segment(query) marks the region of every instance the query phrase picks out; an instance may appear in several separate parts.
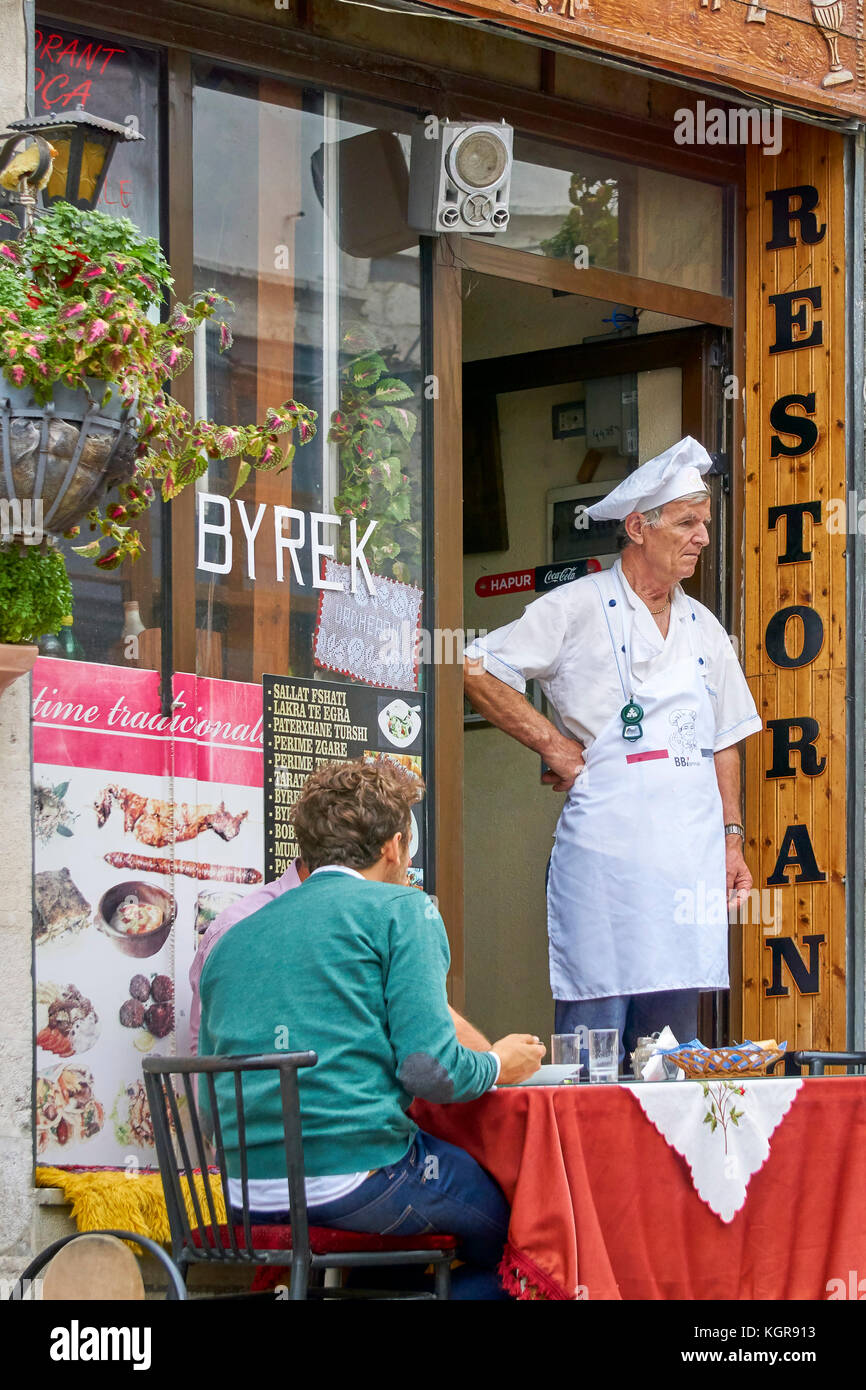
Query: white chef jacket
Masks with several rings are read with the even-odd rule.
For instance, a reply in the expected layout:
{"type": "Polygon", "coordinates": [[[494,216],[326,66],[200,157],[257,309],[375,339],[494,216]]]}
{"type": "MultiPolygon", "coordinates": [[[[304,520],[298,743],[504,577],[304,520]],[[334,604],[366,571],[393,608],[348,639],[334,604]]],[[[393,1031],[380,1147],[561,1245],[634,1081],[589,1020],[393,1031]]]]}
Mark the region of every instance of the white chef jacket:
{"type": "MultiPolygon", "coordinates": [[[[620,629],[610,627],[591,576],[584,576],[544,595],[527,606],[522,617],[470,644],[464,655],[482,660],[485,670],[523,694],[527,680],[537,679],[552,708],[553,723],[589,748],[610,718],[623,706],[622,686],[610,640],[620,629]]],[[[723,627],[706,607],[687,597],[679,584],[673,591],[668,637],[664,638],[644,602],[630,589],[619,558],[614,563],[633,614],[632,665],[633,693],[638,698],[641,684],[678,660],[690,658],[691,650],[686,625],[697,622],[703,674],[715,713],[715,753],[762,729],[762,723],[731,642],[723,627]]]]}

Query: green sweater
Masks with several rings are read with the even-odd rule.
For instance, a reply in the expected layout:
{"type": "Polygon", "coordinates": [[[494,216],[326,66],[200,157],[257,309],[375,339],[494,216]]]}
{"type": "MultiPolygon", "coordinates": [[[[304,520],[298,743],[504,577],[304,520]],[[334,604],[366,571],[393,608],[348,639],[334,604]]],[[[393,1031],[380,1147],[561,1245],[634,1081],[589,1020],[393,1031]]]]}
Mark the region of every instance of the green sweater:
{"type": "MultiPolygon", "coordinates": [[[[314,1049],[318,1065],[298,1071],[306,1176],[327,1176],[375,1169],[398,1161],[407,1151],[417,1127],[405,1113],[414,1096],[437,1102],[474,1100],[492,1085],[497,1070],[493,1057],[460,1046],[447,1005],[446,978],[450,957],[443,922],[430,897],[414,888],[373,882],[340,872],[318,873],[232,927],[215,945],[204,965],[200,983],[201,1008],[200,1055],[239,1055],[314,1049]]],[[[250,1178],[278,1178],[286,1176],[277,1073],[265,1073],[244,1078],[250,1178]]],[[[233,1121],[232,1079],[224,1076],[216,1082],[229,1171],[239,1177],[237,1128],[233,1121]]]]}

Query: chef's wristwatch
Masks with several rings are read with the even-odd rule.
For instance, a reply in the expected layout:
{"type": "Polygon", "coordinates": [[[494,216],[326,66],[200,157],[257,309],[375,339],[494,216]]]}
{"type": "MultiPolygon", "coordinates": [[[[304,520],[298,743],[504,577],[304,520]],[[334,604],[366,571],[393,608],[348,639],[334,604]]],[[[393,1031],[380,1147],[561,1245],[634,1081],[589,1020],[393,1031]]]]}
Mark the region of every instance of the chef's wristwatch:
{"type": "Polygon", "coordinates": [[[724,825],[724,830],[726,835],[734,834],[739,835],[744,841],[745,837],[745,833],[743,825],[738,823],[729,823],[724,825]]]}

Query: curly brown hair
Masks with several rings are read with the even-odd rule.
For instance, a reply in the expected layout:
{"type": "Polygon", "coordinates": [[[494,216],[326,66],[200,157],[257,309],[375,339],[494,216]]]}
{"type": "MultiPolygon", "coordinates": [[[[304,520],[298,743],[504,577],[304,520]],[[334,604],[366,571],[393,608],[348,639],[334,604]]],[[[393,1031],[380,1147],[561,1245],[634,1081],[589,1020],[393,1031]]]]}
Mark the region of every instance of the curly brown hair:
{"type": "Polygon", "coordinates": [[[300,853],[310,872],[325,865],[338,864],[360,870],[369,868],[378,862],[384,843],[400,831],[408,840],[410,829],[410,809],[423,795],[424,783],[421,777],[386,759],[368,761],[360,760],[322,766],[307,779],[291,814],[300,853]]]}

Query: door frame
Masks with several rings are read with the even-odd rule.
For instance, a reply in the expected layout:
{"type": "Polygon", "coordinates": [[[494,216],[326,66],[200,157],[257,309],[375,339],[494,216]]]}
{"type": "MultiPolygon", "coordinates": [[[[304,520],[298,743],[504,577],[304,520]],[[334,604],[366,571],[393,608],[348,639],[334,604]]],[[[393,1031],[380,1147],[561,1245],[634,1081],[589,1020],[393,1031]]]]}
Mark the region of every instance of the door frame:
{"type": "MultiPolygon", "coordinates": [[[[429,304],[428,344],[435,391],[429,413],[432,468],[432,599],[430,611],[434,629],[463,631],[463,505],[462,420],[464,369],[462,358],[462,272],[466,269],[615,303],[627,303],[682,318],[696,318],[697,326],[592,345],[547,349],[519,355],[520,375],[509,382],[507,356],[466,365],[474,387],[496,384],[499,392],[634,371],[639,359],[641,371],[678,365],[683,371],[683,430],[706,440],[711,451],[721,451],[726,442],[720,411],[722,377],[731,355],[718,352],[719,330],[732,327],[739,317],[734,300],[602,270],[577,270],[571,264],[453,234],[423,239],[429,304]],[[543,380],[527,380],[526,361],[534,363],[534,370],[543,380]],[[719,368],[714,385],[709,366],[719,368]]],[[[464,767],[463,666],[455,659],[432,666],[433,764],[434,804],[432,822],[434,887],[451,946],[450,998],[457,1010],[465,1008],[464,844],[463,795],[464,767]]],[[[719,519],[711,563],[703,568],[700,599],[725,622],[730,621],[729,586],[722,583],[719,548],[734,530],[729,519],[729,493],[719,477],[712,479],[714,510],[719,519]]],[[[735,418],[727,457],[732,458],[742,423],[735,418]]]]}

